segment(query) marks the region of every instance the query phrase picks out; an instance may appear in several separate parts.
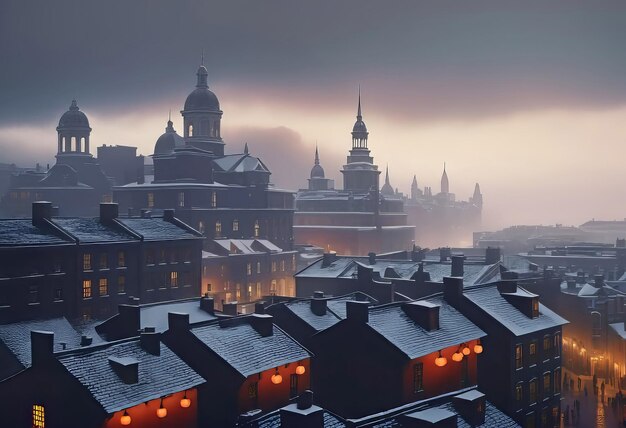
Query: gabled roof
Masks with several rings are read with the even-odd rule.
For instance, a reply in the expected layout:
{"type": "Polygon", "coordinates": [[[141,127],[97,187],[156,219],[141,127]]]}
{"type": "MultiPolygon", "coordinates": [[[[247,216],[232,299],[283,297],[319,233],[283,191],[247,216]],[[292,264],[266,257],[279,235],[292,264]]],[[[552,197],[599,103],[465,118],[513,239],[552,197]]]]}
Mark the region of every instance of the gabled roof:
{"type": "Polygon", "coordinates": [[[245,377],[286,364],[309,358],[309,352],[274,324],[272,335],[264,337],[259,334],[249,323],[248,317],[239,317],[221,322],[214,322],[201,326],[191,326],[190,331],[194,335],[228,364],[238,372],[245,377]]]}
{"type": "Polygon", "coordinates": [[[244,153],[245,154],[235,154],[229,155],[213,160],[214,164],[223,172],[252,172],[250,171],[269,173],[270,171],[260,159],[244,153]]]}
{"type": "Polygon", "coordinates": [[[168,328],[168,312],[175,312],[189,314],[189,321],[191,324],[218,319],[217,317],[200,308],[200,299],[195,298],[183,301],[176,301],[152,304],[144,305],[140,306],[140,324],[142,329],[149,327],[154,327],[157,332],[165,332],[168,328]]]}
{"type": "Polygon", "coordinates": [[[136,233],[142,236],[145,241],[155,241],[177,239],[195,239],[199,236],[182,227],[158,217],[153,218],[118,218],[117,221],[118,221],[136,233]]]}
{"type": "Polygon", "coordinates": [[[138,339],[131,339],[59,354],[57,354],[58,361],[84,386],[107,413],[112,413],[167,395],[195,387],[206,381],[194,371],[164,344],[160,343],[160,355],[153,355],[142,349],[138,339]],[[138,361],[138,382],[131,384],[124,383],[112,368],[109,357],[128,359],[134,359],[138,361]]]}
{"type": "MultiPolygon", "coordinates": [[[[242,426],[248,428],[280,428],[284,425],[281,424],[280,409],[262,416],[258,419],[242,426]]],[[[323,426],[318,428],[343,428],[347,426],[340,418],[325,410],[324,409],[323,418],[323,426]]]]}
{"type": "Polygon", "coordinates": [[[54,245],[75,243],[72,240],[63,238],[52,232],[51,230],[33,225],[31,219],[0,219],[0,246],[6,246],[45,245],[54,245]]]}
{"type": "Polygon", "coordinates": [[[403,303],[395,303],[369,308],[369,320],[367,324],[409,358],[413,359],[450,347],[486,336],[484,332],[446,302],[443,298],[438,296],[419,300],[421,302],[425,301],[440,306],[439,313],[439,329],[427,331],[410,318],[402,308],[403,303]]]}
{"type": "Polygon", "coordinates": [[[116,227],[112,224],[102,224],[98,218],[82,218],[53,218],[52,222],[75,237],[81,242],[108,242],[131,241],[137,240],[134,236],[121,228],[116,227]]]}
{"type": "MultiPolygon", "coordinates": [[[[516,336],[520,336],[550,328],[558,327],[569,322],[542,304],[539,304],[539,316],[535,318],[529,318],[506,300],[500,293],[496,286],[491,285],[489,286],[477,287],[465,290],[464,295],[468,300],[475,304],[475,306],[511,332],[516,336]]],[[[517,293],[531,296],[535,296],[518,286],[517,293]]]]}

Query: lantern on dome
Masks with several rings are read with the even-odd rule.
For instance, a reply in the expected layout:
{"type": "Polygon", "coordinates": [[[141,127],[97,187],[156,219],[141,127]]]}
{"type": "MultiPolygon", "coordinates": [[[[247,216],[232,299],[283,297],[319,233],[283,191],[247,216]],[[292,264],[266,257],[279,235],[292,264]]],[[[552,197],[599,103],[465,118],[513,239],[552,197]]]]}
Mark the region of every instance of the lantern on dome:
{"type": "Polygon", "coordinates": [[[189,408],[191,405],[191,401],[186,395],[186,390],[183,397],[180,401],[180,406],[183,408],[189,408]]]}
{"type": "Polygon", "coordinates": [[[271,376],[271,380],[273,384],[277,385],[281,383],[282,383],[282,376],[279,374],[278,369],[277,367],[275,373],[275,374],[271,376]]]}
{"type": "Polygon", "coordinates": [[[464,356],[466,356],[470,355],[471,352],[469,346],[467,344],[463,344],[462,347],[462,352],[464,356]]]}
{"type": "Polygon", "coordinates": [[[128,414],[126,409],[120,419],[120,424],[123,426],[127,426],[131,424],[132,420],[130,416],[128,414]]]}
{"type": "Polygon", "coordinates": [[[438,356],[435,360],[435,365],[439,367],[442,367],[446,365],[447,364],[447,360],[444,356],[443,358],[442,354],[440,350],[438,356]]]}
{"type": "Polygon", "coordinates": [[[483,347],[480,339],[479,338],[477,342],[474,346],[474,352],[477,354],[479,354],[483,352],[483,347]]]}
{"type": "Polygon", "coordinates": [[[167,410],[163,405],[163,398],[161,398],[160,405],[161,406],[157,409],[156,414],[158,418],[165,418],[167,415],[167,410]]]}

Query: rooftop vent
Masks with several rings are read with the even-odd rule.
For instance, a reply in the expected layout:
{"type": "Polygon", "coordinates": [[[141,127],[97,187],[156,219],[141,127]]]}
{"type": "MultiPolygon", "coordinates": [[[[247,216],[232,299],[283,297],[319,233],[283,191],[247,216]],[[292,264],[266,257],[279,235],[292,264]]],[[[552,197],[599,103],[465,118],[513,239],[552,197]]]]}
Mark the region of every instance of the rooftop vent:
{"type": "Polygon", "coordinates": [[[127,384],[136,384],[138,381],[138,376],[139,360],[131,357],[122,357],[110,356],[108,359],[110,365],[113,370],[122,381],[127,384]]]}

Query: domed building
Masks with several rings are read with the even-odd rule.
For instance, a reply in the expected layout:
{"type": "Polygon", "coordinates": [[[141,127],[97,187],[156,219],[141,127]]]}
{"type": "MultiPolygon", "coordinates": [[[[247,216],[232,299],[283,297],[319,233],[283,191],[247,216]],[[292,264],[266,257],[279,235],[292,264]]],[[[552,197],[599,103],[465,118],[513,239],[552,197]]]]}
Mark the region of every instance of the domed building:
{"type": "Polygon", "coordinates": [[[314,165],[311,170],[310,174],[308,190],[334,190],[334,180],[329,179],[325,178],[325,173],[323,168],[320,164],[319,153],[316,145],[314,165]]]}
{"type": "Polygon", "coordinates": [[[175,149],[184,147],[186,141],[174,130],[173,123],[170,118],[167,123],[167,127],[165,128],[165,132],[158,138],[155,144],[154,151],[154,155],[161,155],[168,154],[172,153],[175,149]]]}

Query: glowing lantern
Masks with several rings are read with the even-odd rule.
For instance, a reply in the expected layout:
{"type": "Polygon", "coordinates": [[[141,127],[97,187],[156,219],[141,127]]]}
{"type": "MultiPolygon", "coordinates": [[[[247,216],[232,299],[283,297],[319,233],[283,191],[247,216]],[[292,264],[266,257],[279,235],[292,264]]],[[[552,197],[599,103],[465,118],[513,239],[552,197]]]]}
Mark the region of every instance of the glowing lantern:
{"type": "Polygon", "coordinates": [[[461,349],[460,346],[454,354],[453,352],[452,359],[453,361],[458,362],[462,361],[463,357],[463,352],[462,354],[461,349]]]}
{"type": "Polygon", "coordinates": [[[463,355],[467,356],[470,355],[471,352],[469,346],[466,344],[464,344],[462,350],[463,355]]]}
{"type": "Polygon", "coordinates": [[[295,371],[296,373],[296,374],[300,375],[304,374],[306,370],[304,366],[300,364],[300,365],[297,366],[295,371]]]}
{"type": "Polygon", "coordinates": [[[165,418],[167,415],[167,410],[163,405],[163,400],[161,397],[160,407],[157,409],[156,414],[158,418],[165,418]]]}
{"type": "Polygon", "coordinates": [[[186,392],[185,390],[184,396],[180,401],[180,406],[183,408],[189,408],[191,405],[191,400],[186,396],[186,392]]]}
{"type": "Polygon", "coordinates": [[[447,360],[446,358],[442,356],[441,351],[439,351],[439,355],[438,356],[435,360],[435,365],[439,367],[442,367],[446,365],[447,364],[447,360]]]}
{"type": "Polygon", "coordinates": [[[132,420],[130,416],[128,414],[126,410],[125,410],[123,415],[120,419],[120,424],[123,426],[127,426],[131,424],[132,420]]]}
{"type": "Polygon", "coordinates": [[[281,383],[282,383],[282,376],[279,374],[278,369],[276,369],[275,374],[271,376],[271,379],[272,383],[277,385],[281,383]]]}
{"type": "Polygon", "coordinates": [[[474,352],[477,354],[479,354],[483,352],[483,347],[481,343],[480,338],[477,343],[474,346],[474,352]]]}

